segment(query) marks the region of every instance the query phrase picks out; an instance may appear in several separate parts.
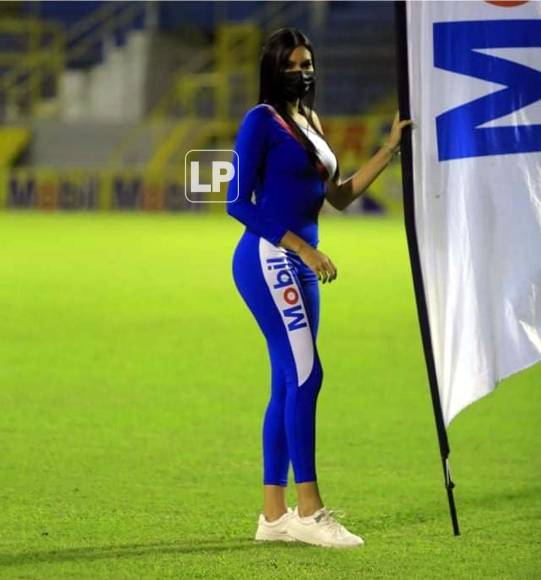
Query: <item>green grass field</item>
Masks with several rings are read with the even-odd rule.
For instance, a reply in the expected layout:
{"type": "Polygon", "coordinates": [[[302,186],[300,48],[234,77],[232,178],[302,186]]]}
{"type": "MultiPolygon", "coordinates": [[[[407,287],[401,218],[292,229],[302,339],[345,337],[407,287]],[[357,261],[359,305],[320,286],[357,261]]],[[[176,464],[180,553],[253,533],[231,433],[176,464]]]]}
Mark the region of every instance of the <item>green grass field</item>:
{"type": "MultiPolygon", "coordinates": [[[[231,255],[243,227],[230,217],[168,214],[0,213],[1,387],[0,578],[282,578],[541,578],[541,461],[539,453],[541,413],[541,364],[503,381],[493,393],[464,410],[450,425],[451,464],[461,536],[452,533],[418,323],[403,220],[320,216],[320,249],[331,256],[338,269],[337,281],[321,286],[322,306],[318,345],[325,375],[318,402],[317,465],[320,488],[327,507],[346,511],[342,523],[365,538],[366,546],[353,550],[334,550],[299,544],[255,544],[253,537],[262,502],[261,423],[271,384],[265,340],[236,290],[231,275],[231,255]]],[[[294,478],[290,470],[289,505],[295,506],[294,478]]]]}

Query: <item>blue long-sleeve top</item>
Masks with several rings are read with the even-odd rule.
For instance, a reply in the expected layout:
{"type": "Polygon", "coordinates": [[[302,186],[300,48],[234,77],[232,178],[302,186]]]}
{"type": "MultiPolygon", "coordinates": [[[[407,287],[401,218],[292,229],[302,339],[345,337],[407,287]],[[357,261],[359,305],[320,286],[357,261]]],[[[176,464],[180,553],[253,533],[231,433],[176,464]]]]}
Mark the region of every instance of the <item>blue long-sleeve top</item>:
{"type": "Polygon", "coordinates": [[[235,177],[229,182],[227,194],[227,213],[240,221],[246,228],[277,246],[286,232],[290,230],[316,248],[319,242],[318,231],[318,214],[323,204],[326,188],[327,170],[320,162],[316,168],[311,164],[306,150],[284,120],[271,105],[261,103],[248,110],[243,118],[236,137],[235,150],[232,161],[235,168],[235,177]],[[250,200],[255,190],[255,204],[250,200]]]}

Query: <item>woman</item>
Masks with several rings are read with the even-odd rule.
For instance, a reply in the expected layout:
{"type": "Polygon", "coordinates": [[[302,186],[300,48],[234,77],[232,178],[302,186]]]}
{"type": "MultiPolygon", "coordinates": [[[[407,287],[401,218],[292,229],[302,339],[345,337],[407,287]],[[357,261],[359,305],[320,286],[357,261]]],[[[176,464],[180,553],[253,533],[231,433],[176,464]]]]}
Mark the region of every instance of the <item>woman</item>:
{"type": "Polygon", "coordinates": [[[399,121],[397,112],[388,140],[367,164],[346,181],[340,179],[338,161],[324,137],[318,116],[312,108],[315,95],[315,65],[313,49],[307,37],[296,28],[280,28],[271,35],[263,48],[260,65],[260,92],[258,104],[246,113],[237,134],[234,159],[237,163],[235,177],[229,184],[227,212],[246,226],[233,254],[233,276],[236,287],[254,316],[266,339],[271,365],[271,395],[265,415],[262,429],[264,510],[260,515],[255,539],[259,540],[300,541],[321,546],[344,547],[363,545],[363,539],[347,530],[324,505],[318,488],[315,463],[315,423],[317,398],[322,383],[323,373],[316,344],[319,319],[319,281],[331,283],[337,276],[337,268],[329,257],[318,249],[318,214],[325,198],[335,207],[342,210],[358,197],[387,165],[398,149],[403,127],[412,121],[399,121]],[[297,488],[298,504],[293,511],[286,504],[289,460],[292,464],[297,488]],[[251,203],[251,194],[255,189],[256,203],[251,203]]]}

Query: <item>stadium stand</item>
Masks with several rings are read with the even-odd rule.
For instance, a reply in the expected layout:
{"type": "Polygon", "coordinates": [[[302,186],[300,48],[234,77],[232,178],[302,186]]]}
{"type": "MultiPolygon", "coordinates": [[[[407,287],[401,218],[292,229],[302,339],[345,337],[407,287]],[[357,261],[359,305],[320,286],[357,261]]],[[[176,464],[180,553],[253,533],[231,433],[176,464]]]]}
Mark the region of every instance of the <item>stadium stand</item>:
{"type": "MultiPolygon", "coordinates": [[[[86,170],[100,176],[107,192],[113,191],[112,175],[138,175],[143,184],[149,180],[182,182],[184,152],[198,148],[230,148],[242,114],[257,101],[259,52],[264,36],[279,26],[296,26],[304,30],[314,43],[319,82],[316,104],[326,132],[340,158],[343,174],[353,171],[377,147],[396,109],[392,3],[378,2],[266,2],[49,2],[34,3],[14,2],[5,7],[0,24],[0,117],[10,136],[0,155],[13,166],[25,150],[22,182],[27,168],[50,168],[56,169],[58,185],[68,170],[80,180],[86,170]],[[15,127],[26,136],[15,140],[15,127]]],[[[388,198],[389,185],[380,180],[372,197],[389,211],[399,210],[399,202],[388,198]]],[[[16,179],[5,186],[3,199],[9,199],[9,187],[17,188],[16,179]]],[[[100,207],[115,207],[115,201],[101,203],[100,207]]],[[[390,170],[387,175],[396,181],[396,173],[390,170]]],[[[360,205],[348,211],[363,210],[360,205]]]]}

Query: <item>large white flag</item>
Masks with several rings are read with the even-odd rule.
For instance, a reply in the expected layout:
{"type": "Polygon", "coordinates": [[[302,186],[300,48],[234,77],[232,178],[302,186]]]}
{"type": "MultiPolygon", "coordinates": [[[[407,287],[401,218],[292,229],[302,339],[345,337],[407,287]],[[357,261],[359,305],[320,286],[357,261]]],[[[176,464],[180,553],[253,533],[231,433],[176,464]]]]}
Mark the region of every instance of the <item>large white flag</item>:
{"type": "Polygon", "coordinates": [[[499,381],[541,360],[541,3],[537,1],[522,2],[472,1],[407,1],[406,8],[410,117],[416,124],[412,139],[415,224],[438,386],[445,426],[466,406],[491,392],[499,381]]]}

